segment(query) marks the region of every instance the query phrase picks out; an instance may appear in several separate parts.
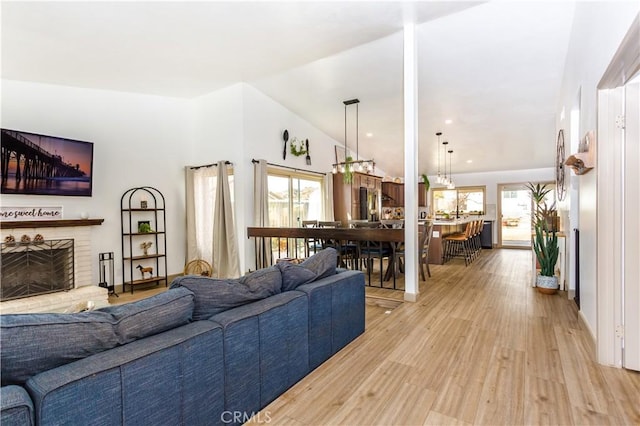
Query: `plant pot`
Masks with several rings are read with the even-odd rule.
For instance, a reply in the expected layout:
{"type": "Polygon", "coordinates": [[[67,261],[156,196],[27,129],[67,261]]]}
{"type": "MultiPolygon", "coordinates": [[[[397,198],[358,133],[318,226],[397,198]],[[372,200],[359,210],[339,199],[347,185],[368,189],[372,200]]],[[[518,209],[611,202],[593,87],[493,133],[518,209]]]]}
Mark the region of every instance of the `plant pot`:
{"type": "Polygon", "coordinates": [[[556,276],[550,276],[552,277],[546,276],[538,275],[536,279],[536,285],[538,289],[541,293],[548,294],[556,294],[558,287],[558,281],[556,276]]]}

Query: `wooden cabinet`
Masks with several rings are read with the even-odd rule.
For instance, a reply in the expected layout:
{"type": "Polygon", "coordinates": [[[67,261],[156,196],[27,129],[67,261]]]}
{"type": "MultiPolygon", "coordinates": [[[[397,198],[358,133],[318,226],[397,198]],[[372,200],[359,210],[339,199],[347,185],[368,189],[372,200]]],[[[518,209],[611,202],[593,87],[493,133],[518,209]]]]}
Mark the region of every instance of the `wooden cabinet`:
{"type": "Polygon", "coordinates": [[[383,199],[382,204],[383,207],[404,207],[404,185],[400,183],[388,182],[382,182],[382,195],[383,199]]]}
{"type": "Polygon", "coordinates": [[[421,183],[418,184],[418,206],[421,207],[426,207],[427,205],[427,191],[425,187],[425,184],[421,182],[421,183]]]}
{"type": "MultiPolygon", "coordinates": [[[[405,202],[404,185],[405,184],[392,182],[382,182],[382,207],[404,207],[405,202]]],[[[418,205],[421,207],[427,207],[427,192],[425,189],[424,183],[418,183],[418,205]]]]}
{"type": "Polygon", "coordinates": [[[165,201],[164,197],[157,189],[150,187],[139,187],[130,189],[124,193],[121,199],[122,259],[122,270],[123,292],[128,285],[132,294],[135,286],[152,284],[159,285],[162,281],[167,286],[166,230],[165,201]]]}
{"type": "Polygon", "coordinates": [[[342,222],[343,226],[347,225],[349,220],[368,219],[368,217],[360,217],[360,188],[366,188],[380,194],[382,183],[381,177],[354,172],[351,183],[344,184],[344,174],[338,173],[333,176],[334,219],[342,222]]]}

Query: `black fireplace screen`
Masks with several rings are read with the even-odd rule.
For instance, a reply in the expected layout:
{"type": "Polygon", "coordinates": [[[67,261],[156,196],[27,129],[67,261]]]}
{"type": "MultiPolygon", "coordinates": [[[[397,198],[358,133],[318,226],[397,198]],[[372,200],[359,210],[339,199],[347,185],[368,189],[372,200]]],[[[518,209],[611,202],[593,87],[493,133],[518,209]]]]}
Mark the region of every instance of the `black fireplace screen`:
{"type": "Polygon", "coordinates": [[[0,300],[4,301],[14,299],[27,297],[42,294],[69,290],[74,288],[74,239],[63,239],[59,240],[46,240],[41,242],[19,243],[1,243],[0,267],[1,271],[0,282],[0,300]]]}

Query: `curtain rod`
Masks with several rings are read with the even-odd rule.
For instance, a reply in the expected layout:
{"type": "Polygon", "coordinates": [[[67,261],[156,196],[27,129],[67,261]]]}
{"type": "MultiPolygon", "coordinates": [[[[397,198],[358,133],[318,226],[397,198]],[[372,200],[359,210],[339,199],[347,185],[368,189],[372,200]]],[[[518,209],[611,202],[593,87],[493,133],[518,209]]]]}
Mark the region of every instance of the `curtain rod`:
{"type": "MultiPolygon", "coordinates": [[[[300,169],[292,167],[286,166],[281,165],[267,162],[268,165],[281,168],[288,169],[296,171],[305,173],[309,173],[321,175],[326,175],[326,173],[314,171],[300,169]]],[[[258,160],[252,159],[252,163],[255,164],[259,162],[258,160]]]]}
{"type": "MultiPolygon", "coordinates": [[[[217,163],[213,163],[213,164],[202,165],[198,166],[191,166],[190,169],[192,170],[196,170],[202,168],[213,167],[218,165],[217,163]]],[[[232,165],[232,163],[228,161],[225,161],[225,164],[228,165],[232,165]]]]}

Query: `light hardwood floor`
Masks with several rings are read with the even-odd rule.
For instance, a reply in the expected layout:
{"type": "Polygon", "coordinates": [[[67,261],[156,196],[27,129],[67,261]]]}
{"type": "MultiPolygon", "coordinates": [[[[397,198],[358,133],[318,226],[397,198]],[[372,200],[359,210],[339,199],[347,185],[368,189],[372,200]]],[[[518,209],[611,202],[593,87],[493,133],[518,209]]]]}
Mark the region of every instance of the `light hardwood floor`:
{"type": "MultiPolygon", "coordinates": [[[[365,333],[278,398],[254,418],[254,423],[301,425],[454,425],[477,424],[531,425],[640,424],[640,373],[602,366],[594,361],[594,349],[587,332],[580,324],[574,303],[562,292],[554,296],[542,295],[530,286],[531,251],[517,250],[484,250],[479,259],[466,268],[462,261],[432,267],[432,278],[422,285],[418,303],[396,303],[396,307],[377,303],[369,296],[367,307],[367,325],[365,333]]],[[[389,292],[368,289],[368,295],[385,299],[389,292]]],[[[394,292],[390,299],[402,299],[402,292],[394,292]]]]}
{"type": "MultiPolygon", "coordinates": [[[[498,425],[640,425],[640,373],[602,366],[594,362],[594,349],[587,331],[581,326],[575,305],[564,292],[551,296],[540,294],[530,286],[531,252],[522,250],[483,250],[479,258],[466,268],[462,260],[455,260],[446,265],[431,267],[432,277],[420,285],[420,297],[417,303],[402,302],[403,292],[367,288],[366,332],[278,398],[253,419],[253,423],[300,425],[457,425],[475,424],[498,425]]],[[[160,287],[121,296],[117,303],[147,297],[165,289],[160,287]]]]}

